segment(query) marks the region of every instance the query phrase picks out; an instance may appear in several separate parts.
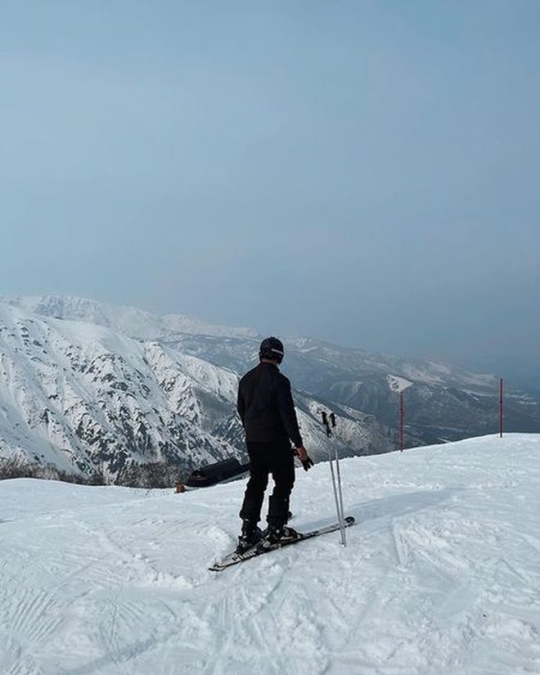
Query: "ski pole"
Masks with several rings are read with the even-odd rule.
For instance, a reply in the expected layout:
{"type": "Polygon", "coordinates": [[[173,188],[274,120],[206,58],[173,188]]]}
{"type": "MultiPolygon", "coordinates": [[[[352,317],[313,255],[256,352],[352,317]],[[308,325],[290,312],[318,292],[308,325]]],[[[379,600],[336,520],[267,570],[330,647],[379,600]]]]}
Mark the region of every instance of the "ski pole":
{"type": "MultiPolygon", "coordinates": [[[[328,450],[328,456],[330,465],[333,488],[336,505],[337,515],[339,520],[341,520],[340,516],[340,512],[339,501],[337,491],[336,482],[333,464],[333,458],[329,447],[328,450]]],[[[330,438],[332,435],[330,424],[327,413],[325,411],[321,411],[322,420],[325,427],[327,437],[330,438]]],[[[334,427],[335,425],[335,416],[334,418],[334,427]]]]}
{"type": "MultiPolygon", "coordinates": [[[[341,534],[342,544],[346,547],[346,539],[344,523],[344,518],[343,501],[341,485],[341,478],[337,446],[334,444],[336,467],[336,471],[334,471],[333,460],[330,447],[328,450],[329,460],[336,508],[341,534]],[[337,484],[336,481],[336,473],[337,475],[337,484]]],[[[332,434],[330,423],[334,429],[336,425],[334,412],[328,416],[326,412],[321,411],[322,418],[326,431],[327,437],[330,438],[332,434]]]]}
{"type": "MultiPolygon", "coordinates": [[[[344,520],[344,513],[343,500],[341,478],[338,449],[336,444],[334,442],[334,448],[336,465],[337,481],[337,494],[339,499],[339,503],[340,523],[342,526],[342,534],[343,544],[346,545],[345,541],[344,520]]],[[[334,412],[329,415],[332,427],[335,428],[336,424],[336,418],[334,412]]]]}
{"type": "MultiPolygon", "coordinates": [[[[344,522],[344,513],[342,489],[341,477],[338,451],[337,444],[334,443],[335,457],[336,464],[337,482],[338,487],[337,492],[339,499],[340,526],[342,538],[342,544],[346,547],[346,536],[344,522]]],[[[333,429],[336,425],[336,418],[334,413],[330,413],[330,419],[333,429]]]]}

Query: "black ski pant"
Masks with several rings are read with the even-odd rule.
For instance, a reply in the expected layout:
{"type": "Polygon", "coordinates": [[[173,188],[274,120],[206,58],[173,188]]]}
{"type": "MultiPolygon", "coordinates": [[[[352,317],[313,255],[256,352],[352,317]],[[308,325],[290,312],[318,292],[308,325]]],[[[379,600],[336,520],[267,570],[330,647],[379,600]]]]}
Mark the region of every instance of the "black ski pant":
{"type": "Polygon", "coordinates": [[[259,443],[247,441],[247,448],[250,461],[250,476],[245,492],[243,504],[239,515],[242,519],[255,525],[259,522],[265,493],[268,483],[269,475],[271,474],[275,484],[273,492],[269,499],[269,504],[267,520],[269,526],[280,527],[287,522],[289,510],[289,501],[295,478],[294,458],[292,449],[288,442],[259,443]]]}

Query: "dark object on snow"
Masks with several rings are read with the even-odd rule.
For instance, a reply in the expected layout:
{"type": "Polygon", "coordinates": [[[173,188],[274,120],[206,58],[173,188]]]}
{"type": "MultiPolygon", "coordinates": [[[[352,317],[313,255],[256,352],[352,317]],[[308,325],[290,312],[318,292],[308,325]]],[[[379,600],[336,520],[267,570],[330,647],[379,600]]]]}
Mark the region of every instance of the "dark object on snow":
{"type": "Polygon", "coordinates": [[[220,483],[228,482],[234,480],[244,477],[249,473],[249,463],[244,464],[240,464],[236,458],[231,458],[201,468],[193,471],[185,484],[186,490],[198,488],[207,487],[220,483]]]}

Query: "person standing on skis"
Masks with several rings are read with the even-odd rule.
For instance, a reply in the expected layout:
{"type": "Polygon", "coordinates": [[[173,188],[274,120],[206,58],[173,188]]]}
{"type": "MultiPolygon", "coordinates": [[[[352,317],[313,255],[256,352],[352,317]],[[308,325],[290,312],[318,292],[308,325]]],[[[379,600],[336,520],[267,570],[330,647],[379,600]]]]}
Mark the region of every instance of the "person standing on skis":
{"type": "Polygon", "coordinates": [[[237,408],[244,428],[247,448],[250,461],[250,475],[239,516],[242,520],[242,530],[238,542],[237,552],[243,552],[258,542],[263,537],[258,525],[270,473],[275,483],[273,492],[270,497],[267,518],[268,528],[265,540],[271,544],[298,538],[298,532],[286,526],[289,513],[289,501],[295,478],[294,453],[298,456],[306,471],[313,465],[303,444],[292,397],[289,379],[280,372],[278,367],[284,356],[284,346],[276,336],[262,340],[259,351],[260,363],[241,378],[238,391],[237,408]],[[291,440],[296,450],[291,450],[291,440]]]}

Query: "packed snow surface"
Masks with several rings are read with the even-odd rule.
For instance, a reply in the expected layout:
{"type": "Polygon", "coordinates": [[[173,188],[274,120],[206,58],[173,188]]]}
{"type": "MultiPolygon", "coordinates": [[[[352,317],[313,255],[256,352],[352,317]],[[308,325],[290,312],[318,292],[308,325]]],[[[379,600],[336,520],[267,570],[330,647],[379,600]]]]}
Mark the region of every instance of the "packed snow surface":
{"type": "MultiPolygon", "coordinates": [[[[540,672],[540,435],[509,435],[502,439],[493,436],[391,454],[343,460],[341,466],[345,511],[358,520],[347,532],[347,547],[342,547],[339,531],[260,557],[220,573],[210,573],[206,567],[233,547],[239,524],[237,514],[246,481],[178,495],[167,492],[88,487],[30,480],[0,481],[0,674],[5,675],[285,675],[516,675],[540,672]]],[[[335,510],[329,466],[323,463],[306,473],[299,470],[292,504],[295,528],[308,530],[335,520],[335,510]]]]}

